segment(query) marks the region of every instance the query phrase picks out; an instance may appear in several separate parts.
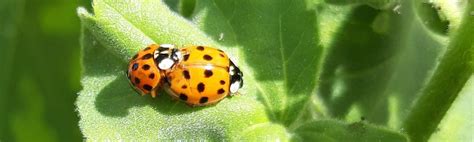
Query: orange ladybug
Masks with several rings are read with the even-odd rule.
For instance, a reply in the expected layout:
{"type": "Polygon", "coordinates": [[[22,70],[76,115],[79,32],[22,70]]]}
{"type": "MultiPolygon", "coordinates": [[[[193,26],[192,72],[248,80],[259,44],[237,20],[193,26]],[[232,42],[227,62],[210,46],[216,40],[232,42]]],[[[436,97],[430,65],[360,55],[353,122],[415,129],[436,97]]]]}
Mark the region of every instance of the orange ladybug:
{"type": "Polygon", "coordinates": [[[243,86],[242,73],[239,68],[235,65],[223,51],[215,48],[204,46],[188,46],[181,48],[178,52],[174,52],[171,54],[178,56],[178,61],[173,66],[171,70],[166,71],[165,78],[166,78],[165,87],[171,96],[184,102],[191,106],[203,106],[211,104],[215,104],[227,96],[237,92],[237,90],[243,86]]]}
{"type": "Polygon", "coordinates": [[[171,69],[178,60],[177,54],[173,53],[178,51],[173,45],[169,44],[162,44],[160,45],[152,44],[140,51],[131,59],[129,63],[127,72],[127,76],[130,82],[134,87],[136,91],[143,95],[150,94],[154,97],[156,96],[156,90],[161,87],[164,78],[165,72],[171,69]]]}

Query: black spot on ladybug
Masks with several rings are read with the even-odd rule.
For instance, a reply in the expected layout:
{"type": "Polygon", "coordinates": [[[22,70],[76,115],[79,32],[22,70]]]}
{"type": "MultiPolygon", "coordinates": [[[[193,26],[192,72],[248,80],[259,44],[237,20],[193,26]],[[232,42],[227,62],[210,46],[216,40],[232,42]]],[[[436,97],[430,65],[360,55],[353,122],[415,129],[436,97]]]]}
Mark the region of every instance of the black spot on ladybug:
{"type": "Polygon", "coordinates": [[[135,80],[135,84],[138,84],[136,85],[140,84],[140,79],[138,78],[133,79],[135,80]]]}
{"type": "Polygon", "coordinates": [[[208,101],[208,97],[202,97],[200,100],[201,105],[202,103],[206,103],[208,101]]]}
{"type": "Polygon", "coordinates": [[[183,75],[186,79],[190,79],[190,76],[189,71],[185,70],[183,71],[183,75]]]}
{"type": "Polygon", "coordinates": [[[208,78],[212,76],[213,74],[214,73],[210,70],[205,70],[204,73],[205,77],[208,78]]]}
{"type": "Polygon", "coordinates": [[[224,80],[220,80],[220,84],[223,85],[225,84],[225,81],[224,80]]]}
{"type": "Polygon", "coordinates": [[[154,56],[150,53],[149,53],[145,55],[141,58],[145,60],[148,59],[152,58],[154,56]]]}
{"type": "Polygon", "coordinates": [[[222,53],[218,54],[222,57],[225,57],[222,53]]]}
{"type": "Polygon", "coordinates": [[[217,93],[220,95],[226,92],[225,91],[225,90],[221,88],[222,89],[219,89],[217,93]]]}
{"type": "Polygon", "coordinates": [[[151,67],[147,64],[146,64],[142,66],[142,69],[145,70],[149,70],[150,68],[151,67]]]}
{"type": "Polygon", "coordinates": [[[152,86],[146,84],[142,86],[144,87],[143,88],[148,91],[151,91],[152,90],[152,86]]]}
{"type": "Polygon", "coordinates": [[[143,50],[146,51],[151,49],[151,47],[147,47],[143,50]]]}
{"type": "Polygon", "coordinates": [[[134,71],[138,69],[138,63],[134,63],[132,66],[132,70],[134,70],[134,71]]]}
{"type": "Polygon", "coordinates": [[[189,57],[189,54],[187,54],[182,57],[184,57],[184,61],[187,61],[189,57]]]}
{"type": "Polygon", "coordinates": [[[204,49],[204,47],[202,46],[197,46],[197,49],[201,51],[205,50],[204,49]]]}
{"type": "Polygon", "coordinates": [[[216,49],[220,52],[224,52],[224,51],[220,49],[216,49]]]}
{"type": "Polygon", "coordinates": [[[132,59],[133,60],[135,60],[138,56],[138,54],[135,54],[132,59]]]}
{"type": "Polygon", "coordinates": [[[185,85],[184,85],[180,88],[185,89],[188,87],[185,85]]]}
{"type": "Polygon", "coordinates": [[[201,81],[197,86],[197,88],[200,93],[204,91],[205,90],[205,86],[201,81]]]}
{"type": "Polygon", "coordinates": [[[179,98],[184,101],[187,101],[188,97],[188,96],[182,93],[179,95],[179,98]]]}
{"type": "Polygon", "coordinates": [[[154,79],[155,75],[154,73],[151,73],[151,75],[150,73],[148,77],[151,79],[154,79]]]}
{"type": "Polygon", "coordinates": [[[204,59],[208,61],[212,60],[212,57],[211,56],[206,54],[206,55],[203,56],[203,60],[204,59]]]}

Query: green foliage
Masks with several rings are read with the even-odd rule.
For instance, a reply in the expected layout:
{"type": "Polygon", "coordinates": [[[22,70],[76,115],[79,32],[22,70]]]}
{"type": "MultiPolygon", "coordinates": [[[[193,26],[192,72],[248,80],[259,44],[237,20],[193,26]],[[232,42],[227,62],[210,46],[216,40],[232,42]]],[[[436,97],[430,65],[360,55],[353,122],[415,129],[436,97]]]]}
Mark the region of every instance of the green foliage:
{"type": "Polygon", "coordinates": [[[467,6],[466,12],[463,16],[464,18],[456,32],[453,33],[450,38],[450,43],[446,52],[433,76],[423,92],[423,96],[421,96],[411,111],[405,122],[404,127],[412,137],[414,141],[424,141],[428,139],[430,134],[434,132],[444,115],[451,106],[453,102],[462,89],[464,85],[472,75],[474,71],[474,66],[472,63],[474,60],[473,56],[474,50],[474,41],[472,40],[474,37],[474,17],[472,13],[474,10],[474,4],[472,4],[467,6]]]}
{"type": "Polygon", "coordinates": [[[248,84],[241,93],[247,95],[255,95],[266,107],[267,111],[273,120],[278,121],[286,126],[290,126],[303,112],[298,110],[303,108],[309,98],[311,93],[315,90],[322,49],[318,42],[318,36],[316,11],[306,9],[306,3],[303,1],[282,1],[278,2],[266,1],[242,1],[238,3],[231,1],[222,1],[205,0],[197,2],[196,13],[193,19],[202,29],[216,41],[222,38],[221,43],[232,48],[225,51],[232,51],[232,49],[242,49],[235,53],[233,57],[238,57],[241,65],[242,71],[247,73],[243,78],[248,84]],[[303,59],[300,57],[308,57],[303,59]]]}
{"type": "Polygon", "coordinates": [[[331,120],[320,120],[318,121],[312,121],[302,124],[302,126],[295,130],[296,134],[293,138],[297,141],[301,140],[306,141],[310,140],[313,141],[338,142],[345,141],[380,141],[380,140],[392,142],[408,141],[406,137],[399,133],[393,131],[378,127],[365,124],[361,122],[358,122],[350,124],[346,124],[342,122],[331,120]]]}
{"type": "Polygon", "coordinates": [[[42,1],[14,0],[1,0],[0,5],[0,141],[78,141],[82,139],[80,131],[76,124],[79,119],[75,110],[74,102],[80,88],[80,48],[78,40],[80,32],[80,23],[74,11],[78,3],[58,0],[42,1]]]}
{"type": "Polygon", "coordinates": [[[77,125],[79,119],[75,110],[74,102],[80,88],[80,48],[78,40],[80,33],[80,22],[74,11],[78,4],[77,2],[69,2],[58,0],[52,0],[47,2],[22,0],[1,0],[0,5],[0,118],[0,141],[79,141],[83,138],[77,125]]]}
{"type": "Polygon", "coordinates": [[[472,111],[472,102],[474,99],[474,94],[472,93],[474,90],[474,76],[471,76],[463,89],[456,98],[452,104],[451,108],[446,112],[446,116],[441,121],[437,129],[430,137],[429,141],[439,142],[452,141],[471,141],[474,137],[472,134],[474,131],[474,129],[471,127],[474,126],[474,113],[465,114],[472,111]]]}
{"type": "MultiPolygon", "coordinates": [[[[94,0],[92,14],[82,7],[77,10],[82,22],[83,72],[81,81],[84,88],[79,94],[76,104],[81,119],[79,125],[87,140],[166,140],[199,139],[239,141],[276,141],[427,141],[443,119],[441,127],[454,131],[465,130],[449,127],[453,118],[444,116],[472,73],[473,17],[469,15],[473,6],[467,6],[463,17],[427,7],[424,1],[385,1],[363,0],[357,1],[279,0],[240,1],[220,0],[184,0],[178,1],[138,0],[131,3],[114,0],[94,0]],[[215,106],[191,108],[182,103],[174,101],[163,91],[155,100],[148,96],[140,97],[129,85],[124,73],[128,60],[140,49],[152,43],[171,43],[179,46],[187,44],[215,46],[227,52],[243,71],[245,84],[237,96],[227,98],[215,106]],[[448,20],[461,19],[458,25],[446,25],[448,20]]],[[[430,140],[438,138],[459,140],[436,133],[430,140]]],[[[444,7],[440,1],[428,4],[444,7]]],[[[457,108],[446,114],[458,115],[457,108]]]]}
{"type": "Polygon", "coordinates": [[[223,101],[214,107],[201,107],[191,108],[181,103],[173,101],[163,93],[156,101],[146,97],[139,97],[128,84],[128,81],[123,71],[128,59],[141,48],[152,43],[200,44],[213,45],[212,41],[190,23],[174,14],[161,1],[142,1],[137,7],[129,8],[129,4],[112,1],[94,1],[95,15],[90,15],[80,8],[79,12],[84,25],[87,29],[83,35],[84,61],[85,68],[82,81],[84,88],[81,92],[77,102],[79,111],[82,117],[80,124],[84,134],[89,140],[122,139],[128,140],[137,139],[161,140],[180,139],[210,139],[218,140],[223,139],[232,140],[245,139],[247,135],[251,135],[254,129],[264,135],[268,135],[278,132],[278,137],[271,137],[267,140],[278,139],[286,139],[285,130],[276,124],[270,123],[261,104],[257,101],[248,97],[238,96],[223,101]]]}

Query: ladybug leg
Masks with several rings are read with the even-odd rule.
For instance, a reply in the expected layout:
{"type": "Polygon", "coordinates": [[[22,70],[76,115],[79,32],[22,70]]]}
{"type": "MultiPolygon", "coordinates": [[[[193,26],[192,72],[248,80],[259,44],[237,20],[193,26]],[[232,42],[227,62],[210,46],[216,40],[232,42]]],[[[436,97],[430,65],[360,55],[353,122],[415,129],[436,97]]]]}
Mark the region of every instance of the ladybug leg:
{"type": "Polygon", "coordinates": [[[173,101],[177,101],[179,100],[175,97],[171,97],[171,100],[173,101]]]}
{"type": "Polygon", "coordinates": [[[171,96],[171,100],[174,101],[179,101],[179,98],[176,97],[174,93],[170,88],[169,84],[165,83],[164,85],[163,83],[164,89],[166,92],[167,93],[171,96]]]}
{"type": "Polygon", "coordinates": [[[196,107],[196,105],[192,105],[192,104],[185,103],[188,107],[192,107],[192,108],[196,107]]]}
{"type": "Polygon", "coordinates": [[[158,95],[157,93],[158,89],[155,89],[150,92],[150,93],[153,99],[154,98],[158,95]]]}

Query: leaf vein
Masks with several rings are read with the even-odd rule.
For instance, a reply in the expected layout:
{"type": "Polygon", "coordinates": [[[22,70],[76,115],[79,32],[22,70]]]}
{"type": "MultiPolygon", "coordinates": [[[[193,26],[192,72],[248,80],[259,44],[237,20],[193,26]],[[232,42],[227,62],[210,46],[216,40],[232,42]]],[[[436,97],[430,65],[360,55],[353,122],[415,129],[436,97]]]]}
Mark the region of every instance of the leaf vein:
{"type": "MultiPolygon", "coordinates": [[[[282,109],[284,111],[288,104],[287,100],[288,98],[286,94],[287,92],[287,80],[288,82],[287,73],[287,65],[285,60],[283,43],[282,26],[282,19],[281,12],[278,19],[279,21],[279,49],[282,62],[283,76],[284,80],[283,82],[284,86],[283,87],[285,92],[278,92],[285,94],[281,96],[283,96],[282,103],[284,103],[280,106],[284,107],[282,109]]],[[[283,115],[279,117],[284,117],[284,115],[283,115]]],[[[287,112],[282,112],[285,113],[287,112]]]]}
{"type": "Polygon", "coordinates": [[[286,61],[284,62],[288,62],[290,58],[292,58],[293,57],[295,52],[298,51],[301,44],[301,42],[306,32],[307,31],[303,31],[301,35],[300,36],[298,43],[295,47],[291,53],[288,57],[286,61]]]}

